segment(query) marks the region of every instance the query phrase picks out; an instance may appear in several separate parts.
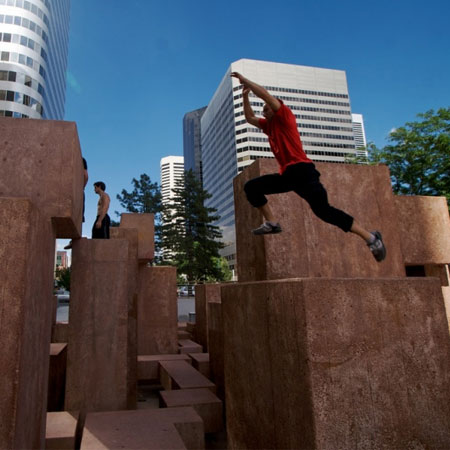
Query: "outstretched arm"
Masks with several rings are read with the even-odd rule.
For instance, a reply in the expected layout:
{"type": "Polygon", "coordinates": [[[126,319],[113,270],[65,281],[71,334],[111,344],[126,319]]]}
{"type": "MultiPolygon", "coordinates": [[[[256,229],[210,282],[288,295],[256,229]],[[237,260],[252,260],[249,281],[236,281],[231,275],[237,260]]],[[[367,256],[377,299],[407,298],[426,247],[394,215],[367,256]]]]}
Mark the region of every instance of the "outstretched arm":
{"type": "Polygon", "coordinates": [[[243,104],[245,117],[248,123],[249,123],[259,128],[261,128],[260,124],[259,123],[259,119],[256,117],[254,112],[250,104],[249,97],[250,89],[245,87],[243,87],[242,95],[243,97],[243,104]]]}
{"type": "Polygon", "coordinates": [[[251,90],[255,95],[265,101],[271,108],[275,113],[281,106],[280,101],[275,97],[270,94],[265,88],[254,82],[246,78],[238,72],[232,72],[231,76],[239,79],[240,83],[247,89],[251,90]]]}

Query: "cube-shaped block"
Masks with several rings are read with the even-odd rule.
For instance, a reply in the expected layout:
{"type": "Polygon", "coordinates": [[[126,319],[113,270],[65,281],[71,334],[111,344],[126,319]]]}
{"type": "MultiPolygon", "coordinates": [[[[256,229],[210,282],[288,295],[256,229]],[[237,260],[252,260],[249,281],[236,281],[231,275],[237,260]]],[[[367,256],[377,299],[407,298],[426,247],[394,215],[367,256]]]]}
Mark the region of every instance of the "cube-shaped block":
{"type": "Polygon", "coordinates": [[[84,171],[76,124],[72,122],[41,120],[15,119],[0,117],[0,158],[2,162],[0,170],[0,197],[25,197],[30,198],[43,216],[53,220],[57,238],[80,238],[81,230],[83,203],[84,171]]]}
{"type": "Polygon", "coordinates": [[[142,380],[151,381],[159,380],[160,373],[159,372],[159,361],[168,360],[183,360],[189,363],[193,363],[191,359],[188,355],[184,354],[165,354],[161,355],[138,355],[138,380],[142,380]]]}
{"type": "Polygon", "coordinates": [[[207,353],[189,353],[189,356],[192,360],[192,364],[194,368],[207,378],[210,378],[210,365],[209,354],[207,353]]]}
{"type": "Polygon", "coordinates": [[[133,228],[138,230],[138,257],[141,262],[147,262],[154,259],[154,214],[150,213],[137,214],[133,213],[122,213],[121,215],[120,228],[133,228]]]}
{"type": "Polygon", "coordinates": [[[401,249],[399,228],[388,168],[384,166],[373,166],[350,164],[316,163],[316,167],[321,173],[321,182],[327,190],[329,203],[353,216],[362,226],[369,230],[380,230],[387,248],[388,256],[382,263],[377,263],[362,239],[352,233],[345,233],[340,229],[323,221],[315,216],[307,202],[293,192],[267,196],[274,215],[281,224],[283,232],[278,234],[262,236],[253,236],[250,231],[260,225],[263,219],[258,210],[250,205],[246,198],[244,187],[246,181],[265,174],[278,172],[278,165],[274,159],[260,159],[253,163],[234,179],[236,235],[236,245],[238,257],[238,278],[239,282],[304,277],[404,277],[405,271],[401,249]]]}
{"type": "Polygon", "coordinates": [[[298,279],[239,284],[222,288],[228,444],[230,448],[306,448],[310,449],[353,448],[450,448],[450,342],[439,280],[432,278],[404,278],[397,279],[298,279]]]}

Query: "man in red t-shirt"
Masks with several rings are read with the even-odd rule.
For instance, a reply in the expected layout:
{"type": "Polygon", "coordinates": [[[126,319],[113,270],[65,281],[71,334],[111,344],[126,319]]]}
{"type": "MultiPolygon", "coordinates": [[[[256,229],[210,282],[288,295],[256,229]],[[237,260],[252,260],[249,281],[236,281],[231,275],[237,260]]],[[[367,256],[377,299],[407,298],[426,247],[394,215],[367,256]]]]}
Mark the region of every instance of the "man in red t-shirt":
{"type": "Polygon", "coordinates": [[[273,215],[265,195],[283,193],[293,191],[308,202],[315,215],[326,222],[334,225],[346,232],[351,231],[365,240],[376,260],[380,262],[385,259],[386,251],[380,231],[370,232],[361,227],[352,217],[343,211],[333,207],[328,203],[327,192],[319,180],[320,174],[304,151],[298,130],[295,116],[289,108],[280,100],[273,96],[263,87],[249,80],[237,72],[232,72],[231,76],[237,78],[243,86],[242,94],[245,118],[247,122],[261,129],[268,137],[271,149],[280,166],[279,173],[266,175],[249,180],[245,185],[244,189],[248,200],[252,205],[260,210],[265,220],[263,224],[252,232],[256,235],[280,233],[282,228],[273,215]],[[249,97],[250,90],[265,102],[263,109],[263,118],[257,118],[250,104],[249,97]]]}

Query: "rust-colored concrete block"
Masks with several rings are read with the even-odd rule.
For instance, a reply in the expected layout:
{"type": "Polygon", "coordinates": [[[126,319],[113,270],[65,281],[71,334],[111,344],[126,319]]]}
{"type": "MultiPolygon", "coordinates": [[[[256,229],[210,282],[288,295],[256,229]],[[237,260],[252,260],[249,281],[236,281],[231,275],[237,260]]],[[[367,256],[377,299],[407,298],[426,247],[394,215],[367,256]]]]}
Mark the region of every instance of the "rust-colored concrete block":
{"type": "Polygon", "coordinates": [[[381,230],[387,248],[388,256],[382,263],[377,263],[363,240],[351,233],[345,233],[338,228],[324,222],[315,216],[307,203],[293,192],[268,196],[274,214],[282,225],[283,232],[275,235],[253,236],[250,231],[261,224],[262,218],[258,210],[250,205],[245,196],[244,185],[249,179],[265,174],[278,172],[278,166],[275,160],[261,159],[256,161],[234,179],[236,231],[236,245],[238,257],[238,278],[240,282],[301,277],[401,277],[405,276],[396,209],[387,167],[345,164],[317,163],[316,168],[322,173],[321,180],[328,192],[328,198],[331,205],[344,211],[353,216],[364,227],[370,230],[381,230]]]}
{"type": "Polygon", "coordinates": [[[125,409],[130,406],[129,391],[130,369],[129,364],[130,346],[136,345],[129,336],[130,301],[129,252],[128,241],[115,239],[103,240],[93,240],[81,239],[73,242],[73,256],[72,267],[69,332],[69,339],[65,405],[67,410],[79,410],[84,406],[87,411],[96,411],[125,409]]]}
{"type": "Polygon", "coordinates": [[[215,433],[221,431],[223,428],[223,410],[222,401],[208,389],[185,389],[181,390],[160,391],[160,406],[170,408],[188,406],[192,406],[202,419],[203,420],[205,433],[215,433]]]}
{"type": "Polygon", "coordinates": [[[47,413],[45,450],[73,450],[75,443],[75,433],[77,422],[76,418],[70,413],[66,411],[60,412],[51,412],[47,413]]]}
{"type": "Polygon", "coordinates": [[[63,343],[50,343],[50,362],[48,388],[48,392],[47,411],[51,412],[64,410],[64,402],[67,358],[67,344],[63,343]]]}
{"type": "Polygon", "coordinates": [[[128,364],[128,394],[127,396],[129,409],[134,409],[137,401],[137,309],[138,273],[139,266],[138,257],[138,231],[134,229],[115,227],[110,228],[110,239],[125,239],[128,243],[128,283],[129,289],[128,298],[129,302],[128,309],[128,358],[127,356],[128,364]]]}
{"type": "Polygon", "coordinates": [[[209,301],[220,301],[220,288],[221,284],[216,283],[214,284],[200,284],[195,286],[195,308],[196,318],[195,341],[203,346],[204,351],[208,351],[208,310],[207,305],[209,301]]]}
{"type": "Polygon", "coordinates": [[[138,355],[145,355],[178,353],[177,337],[178,323],[176,280],[176,268],[171,266],[152,266],[140,265],[139,270],[138,311],[138,355]]]}
{"type": "Polygon", "coordinates": [[[398,213],[401,244],[405,265],[446,264],[450,263],[450,221],[446,199],[442,197],[410,196],[395,196],[395,203],[398,213]]]}
{"type": "Polygon", "coordinates": [[[56,322],[52,328],[52,333],[51,342],[54,343],[68,343],[68,339],[69,323],[67,322],[56,322]]]}
{"type": "Polygon", "coordinates": [[[72,122],[41,120],[16,119],[0,117],[0,157],[1,163],[0,190],[0,197],[29,197],[43,216],[52,219],[54,225],[57,238],[78,238],[81,234],[82,213],[83,199],[84,171],[76,124],[72,122]]]}
{"type": "Polygon", "coordinates": [[[438,280],[431,278],[399,279],[295,279],[234,285],[222,287],[228,442],[230,448],[287,448],[304,449],[357,448],[450,448],[450,345],[441,288],[438,280]]]}
{"type": "Polygon", "coordinates": [[[217,390],[217,395],[221,400],[225,400],[224,362],[223,336],[222,306],[221,302],[208,302],[208,343],[210,359],[211,380],[216,384],[217,390]]]}
{"type": "Polygon", "coordinates": [[[189,363],[193,363],[191,359],[188,355],[182,354],[169,354],[165,355],[138,355],[138,379],[148,381],[155,381],[159,380],[160,375],[159,370],[159,361],[168,360],[183,360],[189,363]]]}
{"type": "Polygon", "coordinates": [[[187,449],[191,450],[204,448],[204,430],[202,420],[192,407],[164,409],[91,413],[87,413],[85,428],[81,445],[81,450],[92,450],[111,449],[115,448],[160,450],[165,449],[171,450],[180,449],[187,449]]]}
{"type": "Polygon", "coordinates": [[[202,353],[202,346],[191,340],[187,339],[182,339],[178,341],[179,348],[178,350],[180,354],[197,353],[202,353]]]}
{"type": "Polygon", "coordinates": [[[441,286],[450,286],[450,279],[449,274],[448,265],[444,264],[428,264],[424,266],[425,272],[426,277],[435,277],[440,279],[441,286]]]}
{"type": "Polygon", "coordinates": [[[205,388],[210,389],[214,394],[216,391],[215,385],[209,380],[195,369],[187,361],[171,360],[159,361],[160,367],[160,381],[165,390],[178,389],[186,389],[205,388]]]}
{"type": "Polygon", "coordinates": [[[207,353],[189,353],[189,356],[192,360],[192,364],[194,368],[207,378],[209,379],[211,374],[210,373],[210,365],[209,354],[207,353]]]}
{"type": "MultiPolygon", "coordinates": [[[[55,235],[49,218],[42,215],[39,210],[29,199],[12,198],[0,198],[0,340],[1,344],[0,363],[0,449],[32,449],[43,448],[45,439],[45,427],[49,364],[49,349],[52,319],[53,266],[55,251],[55,235]]],[[[2,135],[2,144],[8,139],[2,135]]],[[[15,176],[24,183],[15,170],[15,176]]]]}
{"type": "Polygon", "coordinates": [[[141,214],[129,213],[121,213],[120,228],[126,228],[137,229],[138,233],[138,258],[141,263],[152,261],[154,258],[154,214],[150,213],[141,214]]]}
{"type": "Polygon", "coordinates": [[[442,287],[443,295],[444,299],[444,303],[446,311],[447,320],[449,328],[449,332],[450,330],[450,287],[442,287]]]}

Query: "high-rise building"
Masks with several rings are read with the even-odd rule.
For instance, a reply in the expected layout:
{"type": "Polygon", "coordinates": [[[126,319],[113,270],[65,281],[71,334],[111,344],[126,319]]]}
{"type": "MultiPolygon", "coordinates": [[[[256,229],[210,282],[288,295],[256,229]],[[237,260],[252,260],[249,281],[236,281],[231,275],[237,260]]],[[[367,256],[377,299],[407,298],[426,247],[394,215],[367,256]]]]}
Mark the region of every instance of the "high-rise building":
{"type": "MultiPolygon", "coordinates": [[[[292,110],[296,117],[304,148],[309,158],[316,161],[343,162],[350,156],[355,156],[355,149],[350,102],[345,71],[243,59],[230,65],[201,119],[203,186],[213,197],[207,201],[207,206],[216,208],[221,218],[217,224],[221,227],[226,246],[222,253],[228,260],[232,269],[235,261],[234,246],[235,239],[234,224],[233,178],[256,159],[273,157],[267,138],[261,130],[248,124],[244,116],[242,96],[242,89],[237,79],[229,77],[231,72],[236,71],[263,86],[273,95],[281,99],[292,110]]],[[[252,95],[250,99],[252,107],[257,115],[261,115],[263,101],[252,95]]]]}
{"type": "Polygon", "coordinates": [[[62,120],[64,116],[70,9],[70,0],[0,0],[0,116],[39,118],[62,120]]]}
{"type": "Polygon", "coordinates": [[[68,253],[65,251],[57,251],[56,258],[56,267],[59,268],[68,268],[69,264],[68,257],[68,253]]]}
{"type": "Polygon", "coordinates": [[[367,153],[366,146],[367,145],[364,124],[363,115],[359,114],[352,113],[352,124],[354,135],[355,144],[356,150],[356,155],[368,158],[367,157],[367,153]]]}
{"type": "Polygon", "coordinates": [[[192,170],[198,179],[202,184],[202,170],[201,147],[201,129],[200,122],[206,107],[204,107],[199,109],[186,113],[183,119],[183,143],[184,165],[186,171],[192,170]]]}
{"type": "Polygon", "coordinates": [[[184,160],[183,156],[168,156],[161,159],[160,164],[161,189],[162,201],[163,204],[169,204],[173,194],[172,190],[176,187],[177,181],[183,180],[184,176],[184,160]]]}

